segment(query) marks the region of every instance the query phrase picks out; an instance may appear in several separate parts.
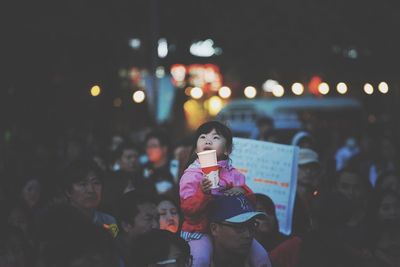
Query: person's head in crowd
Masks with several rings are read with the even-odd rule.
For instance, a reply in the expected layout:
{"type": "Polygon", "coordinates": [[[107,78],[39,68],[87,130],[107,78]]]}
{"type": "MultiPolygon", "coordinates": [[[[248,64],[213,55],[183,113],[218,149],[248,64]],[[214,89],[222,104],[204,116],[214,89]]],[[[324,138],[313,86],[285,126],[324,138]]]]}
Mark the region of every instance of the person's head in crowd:
{"type": "Polygon", "coordinates": [[[2,222],[0,229],[0,266],[9,267],[27,267],[32,266],[29,257],[28,244],[21,229],[11,225],[3,224],[2,222]]]}
{"type": "Polygon", "coordinates": [[[190,165],[197,157],[196,153],[212,149],[216,150],[218,160],[224,160],[228,159],[233,147],[233,136],[231,130],[227,126],[220,122],[216,121],[209,121],[199,126],[195,133],[193,141],[192,152],[187,165],[190,165]]]}
{"type": "Polygon", "coordinates": [[[301,148],[299,152],[298,165],[297,193],[302,200],[308,203],[309,201],[317,191],[321,183],[321,179],[320,175],[321,169],[320,167],[318,154],[314,151],[310,149],[306,148],[301,148]]]}
{"type": "Polygon", "coordinates": [[[123,142],[116,149],[115,154],[115,158],[116,158],[115,162],[119,167],[120,170],[130,173],[134,172],[138,172],[140,170],[139,153],[139,149],[135,145],[131,143],[123,142]]]}
{"type": "Polygon", "coordinates": [[[73,207],[66,205],[56,205],[50,207],[48,211],[42,216],[39,226],[40,249],[39,254],[39,266],[44,267],[101,267],[118,266],[118,258],[114,250],[112,238],[106,230],[92,223],[73,207]]]}
{"type": "Polygon", "coordinates": [[[22,185],[21,189],[20,196],[22,200],[29,208],[33,208],[37,206],[39,202],[41,197],[42,187],[40,182],[38,178],[32,177],[30,177],[25,179],[22,185]]]}
{"type": "Polygon", "coordinates": [[[160,229],[165,230],[167,230],[173,233],[177,233],[179,229],[181,220],[181,214],[179,209],[179,205],[173,200],[169,198],[165,197],[163,197],[159,199],[159,200],[157,208],[158,209],[159,219],[160,229]]]}
{"type": "Polygon", "coordinates": [[[118,201],[116,209],[116,215],[122,234],[129,238],[131,240],[135,239],[139,235],[147,232],[153,229],[159,229],[159,217],[157,207],[157,203],[155,199],[151,195],[135,191],[131,191],[123,195],[122,198],[118,201]]]}
{"type": "Polygon", "coordinates": [[[265,236],[270,236],[272,237],[279,232],[279,223],[276,216],[275,204],[270,197],[263,194],[255,194],[256,200],[256,211],[262,212],[266,214],[266,216],[262,216],[256,219],[259,223],[259,225],[257,229],[256,236],[262,235],[265,236]]]}
{"type": "Polygon", "coordinates": [[[398,227],[400,224],[400,195],[396,192],[389,189],[384,191],[376,192],[373,200],[372,209],[375,214],[372,214],[375,216],[379,226],[384,228],[391,227],[398,227]]]}
{"type": "Polygon", "coordinates": [[[150,163],[156,168],[164,166],[168,161],[169,153],[169,149],[170,143],[168,135],[164,132],[160,130],[156,131],[153,131],[148,134],[145,139],[145,145],[146,153],[150,163]]]}
{"type": "Polygon", "coordinates": [[[304,131],[300,131],[295,134],[292,139],[292,144],[293,146],[297,146],[301,148],[310,149],[315,149],[315,141],[313,137],[309,133],[304,131]]]}
{"type": "Polygon", "coordinates": [[[187,242],[175,234],[165,230],[154,229],[149,232],[139,236],[136,241],[132,249],[131,258],[128,262],[129,263],[127,267],[154,267],[158,266],[179,267],[191,267],[191,261],[190,248],[187,242]]]}
{"type": "Polygon", "coordinates": [[[251,202],[243,195],[239,195],[237,196],[220,196],[215,198],[210,207],[210,231],[214,248],[214,253],[213,257],[215,262],[238,261],[244,261],[249,257],[250,249],[258,224],[256,218],[265,216],[265,214],[261,212],[256,212],[251,202]]]}
{"type": "Polygon", "coordinates": [[[372,189],[367,177],[363,177],[358,171],[347,168],[345,168],[337,174],[336,183],[335,187],[336,191],[346,196],[351,202],[354,208],[365,208],[368,203],[369,196],[372,189]]]}
{"type": "Polygon", "coordinates": [[[379,191],[377,192],[389,190],[394,191],[400,194],[400,175],[398,172],[394,171],[387,171],[385,172],[384,172],[378,177],[377,182],[375,186],[375,191],[379,191]]]}
{"type": "Polygon", "coordinates": [[[102,195],[103,177],[103,173],[96,163],[90,160],[75,160],[65,170],[63,183],[62,185],[64,193],[69,203],[73,206],[84,212],[84,213],[92,217],[94,209],[96,209],[100,203],[102,195]]]}

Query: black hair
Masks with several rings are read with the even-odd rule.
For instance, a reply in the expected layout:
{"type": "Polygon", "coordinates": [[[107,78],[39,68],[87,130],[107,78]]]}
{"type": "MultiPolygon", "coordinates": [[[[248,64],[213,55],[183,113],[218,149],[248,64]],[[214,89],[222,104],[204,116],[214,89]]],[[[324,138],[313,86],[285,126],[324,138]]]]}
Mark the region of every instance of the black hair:
{"type": "Polygon", "coordinates": [[[266,212],[268,216],[272,216],[276,218],[276,214],[275,205],[272,199],[268,196],[263,194],[257,193],[255,194],[254,194],[256,199],[256,203],[262,205],[266,212]]]}
{"type": "Polygon", "coordinates": [[[63,192],[71,190],[73,184],[83,180],[87,177],[88,174],[93,173],[103,184],[103,179],[104,179],[102,171],[96,163],[92,160],[76,160],[70,163],[68,167],[65,169],[64,176],[62,182],[62,188],[63,192]]]}
{"type": "Polygon", "coordinates": [[[217,134],[221,135],[225,138],[226,142],[226,146],[228,153],[231,153],[233,148],[233,136],[231,130],[224,124],[218,121],[209,121],[199,126],[195,133],[195,134],[192,140],[192,147],[191,156],[189,157],[189,161],[187,162],[186,167],[187,167],[197,158],[196,151],[197,141],[201,134],[207,134],[214,130],[218,133],[217,134]]]}
{"type": "Polygon", "coordinates": [[[190,248],[187,242],[181,238],[177,235],[165,230],[154,229],[149,232],[145,234],[139,236],[132,249],[132,258],[128,260],[128,267],[142,267],[147,266],[150,264],[154,264],[160,261],[167,260],[171,245],[177,247],[182,253],[182,257],[184,261],[188,261],[190,258],[190,248]]]}
{"type": "Polygon", "coordinates": [[[140,153],[140,150],[138,146],[133,143],[129,142],[122,142],[116,149],[114,153],[114,159],[119,159],[123,154],[125,150],[131,149],[139,153],[140,153]]]}
{"type": "Polygon", "coordinates": [[[138,215],[139,211],[138,206],[145,203],[152,203],[156,205],[157,203],[156,199],[152,195],[142,192],[138,192],[135,190],[125,193],[117,202],[117,206],[115,207],[115,211],[116,217],[119,223],[124,222],[128,222],[132,224],[134,220],[134,218],[138,215]]]}
{"type": "Polygon", "coordinates": [[[147,134],[145,138],[145,142],[143,143],[147,144],[147,143],[150,139],[154,138],[158,140],[161,146],[167,146],[169,149],[170,145],[170,141],[169,137],[166,132],[165,132],[162,130],[156,130],[147,134]]]}

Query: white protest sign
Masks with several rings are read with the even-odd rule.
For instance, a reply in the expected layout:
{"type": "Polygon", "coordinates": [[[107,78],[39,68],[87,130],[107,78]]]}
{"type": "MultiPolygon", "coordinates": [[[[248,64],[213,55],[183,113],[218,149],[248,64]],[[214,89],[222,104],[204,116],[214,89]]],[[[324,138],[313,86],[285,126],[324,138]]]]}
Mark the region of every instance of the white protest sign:
{"type": "Polygon", "coordinates": [[[233,152],[231,156],[233,166],[240,171],[246,176],[246,184],[256,193],[261,193],[270,197],[274,202],[281,232],[288,235],[291,233],[292,225],[292,219],[297,180],[298,147],[241,138],[234,138],[233,143],[233,152]]]}

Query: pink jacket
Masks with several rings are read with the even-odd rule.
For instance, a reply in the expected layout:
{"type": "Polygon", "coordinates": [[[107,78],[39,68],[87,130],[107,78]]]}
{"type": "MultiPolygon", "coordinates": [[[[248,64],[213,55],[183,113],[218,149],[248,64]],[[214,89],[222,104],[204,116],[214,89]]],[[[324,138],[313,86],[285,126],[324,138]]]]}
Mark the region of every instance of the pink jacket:
{"type": "MultiPolygon", "coordinates": [[[[198,160],[196,160],[185,170],[180,182],[180,193],[181,207],[184,217],[184,222],[182,226],[182,230],[188,232],[196,232],[205,233],[208,227],[207,210],[207,206],[212,199],[212,195],[204,194],[201,188],[200,182],[205,179],[198,160]]],[[[219,183],[222,188],[228,188],[240,186],[246,191],[246,195],[254,193],[245,185],[245,176],[231,166],[228,160],[224,160],[217,162],[220,168],[219,173],[220,180],[219,183]]]]}

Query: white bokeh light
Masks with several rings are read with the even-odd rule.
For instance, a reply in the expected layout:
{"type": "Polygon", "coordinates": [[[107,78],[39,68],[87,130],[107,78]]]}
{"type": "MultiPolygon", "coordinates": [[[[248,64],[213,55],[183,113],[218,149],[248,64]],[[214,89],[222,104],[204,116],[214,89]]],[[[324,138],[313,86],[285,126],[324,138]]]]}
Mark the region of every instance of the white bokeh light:
{"type": "Polygon", "coordinates": [[[244,90],[244,95],[248,98],[252,99],[253,98],[257,95],[257,90],[252,86],[247,86],[244,90]]]}

